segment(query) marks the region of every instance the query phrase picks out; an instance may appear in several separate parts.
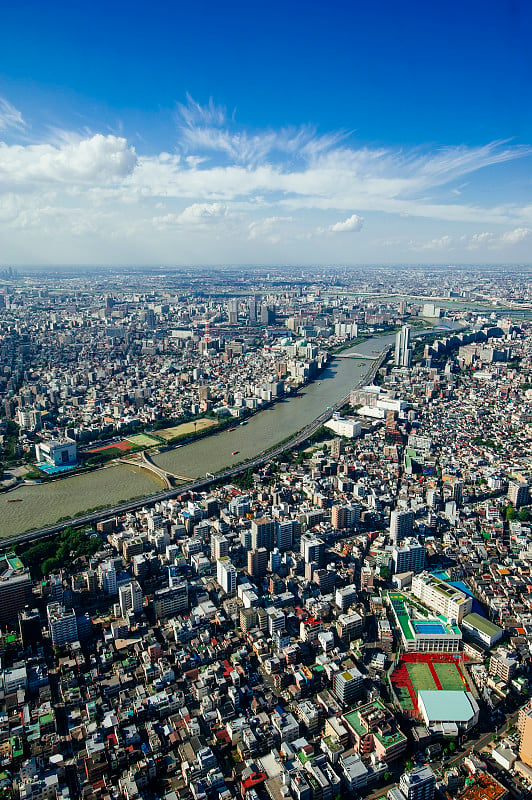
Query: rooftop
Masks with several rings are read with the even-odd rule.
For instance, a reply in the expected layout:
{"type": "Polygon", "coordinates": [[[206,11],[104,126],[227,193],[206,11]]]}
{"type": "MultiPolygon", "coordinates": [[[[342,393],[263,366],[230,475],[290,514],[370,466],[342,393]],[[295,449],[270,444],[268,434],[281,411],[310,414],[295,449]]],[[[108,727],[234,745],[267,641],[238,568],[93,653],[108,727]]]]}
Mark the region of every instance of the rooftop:
{"type": "Polygon", "coordinates": [[[420,702],[424,706],[429,721],[438,722],[465,722],[469,721],[475,712],[468,692],[460,691],[423,690],[418,693],[420,702]]]}

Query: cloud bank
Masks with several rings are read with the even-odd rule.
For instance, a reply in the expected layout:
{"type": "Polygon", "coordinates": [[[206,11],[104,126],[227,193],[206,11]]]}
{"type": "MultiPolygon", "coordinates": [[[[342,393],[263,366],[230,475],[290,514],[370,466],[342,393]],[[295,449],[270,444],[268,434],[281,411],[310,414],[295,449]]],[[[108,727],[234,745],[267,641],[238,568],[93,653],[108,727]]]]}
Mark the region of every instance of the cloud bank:
{"type": "Polygon", "coordinates": [[[522,257],[528,247],[532,223],[532,208],[515,198],[499,203],[484,203],[484,196],[497,196],[497,186],[487,195],[475,190],[476,175],[498,165],[498,175],[514,161],[530,159],[532,148],[498,140],[477,146],[395,148],[360,146],[348,131],[320,133],[311,125],[256,131],[237,124],[236,115],[210,101],[204,107],[189,96],[175,111],[175,137],[164,152],[137,151],[126,135],[63,129],[33,142],[30,137],[33,124],[6,98],[0,98],[0,207],[2,260],[15,263],[85,263],[93,261],[152,263],[242,263],[339,261],[347,264],[352,258],[351,237],[335,235],[357,233],[357,258],[371,261],[416,258],[423,253],[439,255],[451,250],[465,258],[522,257]]]}

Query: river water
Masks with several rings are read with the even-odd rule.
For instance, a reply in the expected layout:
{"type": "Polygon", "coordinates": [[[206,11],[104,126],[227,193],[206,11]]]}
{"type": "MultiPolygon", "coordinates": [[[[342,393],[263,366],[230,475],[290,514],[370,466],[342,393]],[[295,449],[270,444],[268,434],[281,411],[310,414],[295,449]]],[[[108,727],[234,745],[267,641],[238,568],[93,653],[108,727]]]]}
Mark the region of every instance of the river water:
{"type": "MultiPolygon", "coordinates": [[[[370,368],[371,360],[337,358],[326,368],[317,381],[304,388],[302,397],[279,402],[269,409],[254,415],[244,427],[235,422],[235,430],[222,432],[193,443],[153,456],[154,464],[185,478],[196,478],[250,458],[280,442],[314,419],[323,411],[349,393],[350,389],[357,385],[370,368]]],[[[91,473],[65,478],[49,483],[23,486],[13,492],[0,494],[0,537],[13,536],[30,529],[51,524],[64,517],[71,517],[97,507],[109,506],[161,491],[160,481],[146,472],[118,464],[91,473]],[[21,498],[23,502],[7,502],[14,497],[21,498]]],[[[393,334],[370,339],[347,351],[375,357],[394,339],[393,334]]]]}

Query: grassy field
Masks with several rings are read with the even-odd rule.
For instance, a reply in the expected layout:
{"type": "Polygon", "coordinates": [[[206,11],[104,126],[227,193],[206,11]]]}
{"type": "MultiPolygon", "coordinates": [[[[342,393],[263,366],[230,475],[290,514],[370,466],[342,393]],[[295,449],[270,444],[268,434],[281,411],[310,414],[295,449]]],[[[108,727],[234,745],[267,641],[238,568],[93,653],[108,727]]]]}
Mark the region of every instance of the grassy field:
{"type": "Polygon", "coordinates": [[[218,422],[214,420],[206,418],[202,418],[197,420],[185,423],[174,427],[158,430],[156,434],[159,438],[167,442],[171,442],[180,437],[198,432],[214,426],[218,426],[218,422]]]}
{"type": "Polygon", "coordinates": [[[462,678],[456,666],[451,663],[434,663],[433,667],[444,690],[450,691],[459,690],[467,690],[463,683],[462,678]]]}
{"type": "Polygon", "coordinates": [[[412,685],[416,693],[425,690],[436,690],[436,685],[433,678],[428,664],[424,663],[407,663],[406,666],[412,685]]]}
{"type": "Polygon", "coordinates": [[[131,443],[140,447],[148,447],[161,444],[158,440],[146,434],[138,434],[127,438],[127,441],[131,443]]]}
{"type": "Polygon", "coordinates": [[[414,708],[410,694],[406,686],[398,686],[396,685],[393,687],[401,707],[406,710],[411,710],[414,708]]]}

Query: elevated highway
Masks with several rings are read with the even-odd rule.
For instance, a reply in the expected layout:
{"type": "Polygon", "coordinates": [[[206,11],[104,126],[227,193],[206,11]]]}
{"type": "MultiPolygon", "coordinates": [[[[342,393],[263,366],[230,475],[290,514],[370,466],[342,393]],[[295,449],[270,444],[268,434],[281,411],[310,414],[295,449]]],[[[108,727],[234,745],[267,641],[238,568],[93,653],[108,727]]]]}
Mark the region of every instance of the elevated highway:
{"type": "MultiPolygon", "coordinates": [[[[226,481],[250,469],[262,466],[288,451],[299,447],[329,419],[333,413],[342,408],[349,400],[349,393],[335,404],[329,407],[311,422],[287,440],[267,451],[263,451],[253,458],[221,471],[157,493],[78,516],[14,536],[0,540],[0,550],[7,549],[17,542],[30,542],[56,534],[71,526],[78,527],[93,524],[113,516],[120,516],[153,504],[157,502],[172,499],[190,491],[202,491],[221,481],[226,481]]],[[[389,345],[374,362],[366,375],[358,382],[358,386],[372,382],[378,370],[385,360],[391,348],[389,345]]],[[[161,477],[167,474],[161,469],[161,477]]]]}

